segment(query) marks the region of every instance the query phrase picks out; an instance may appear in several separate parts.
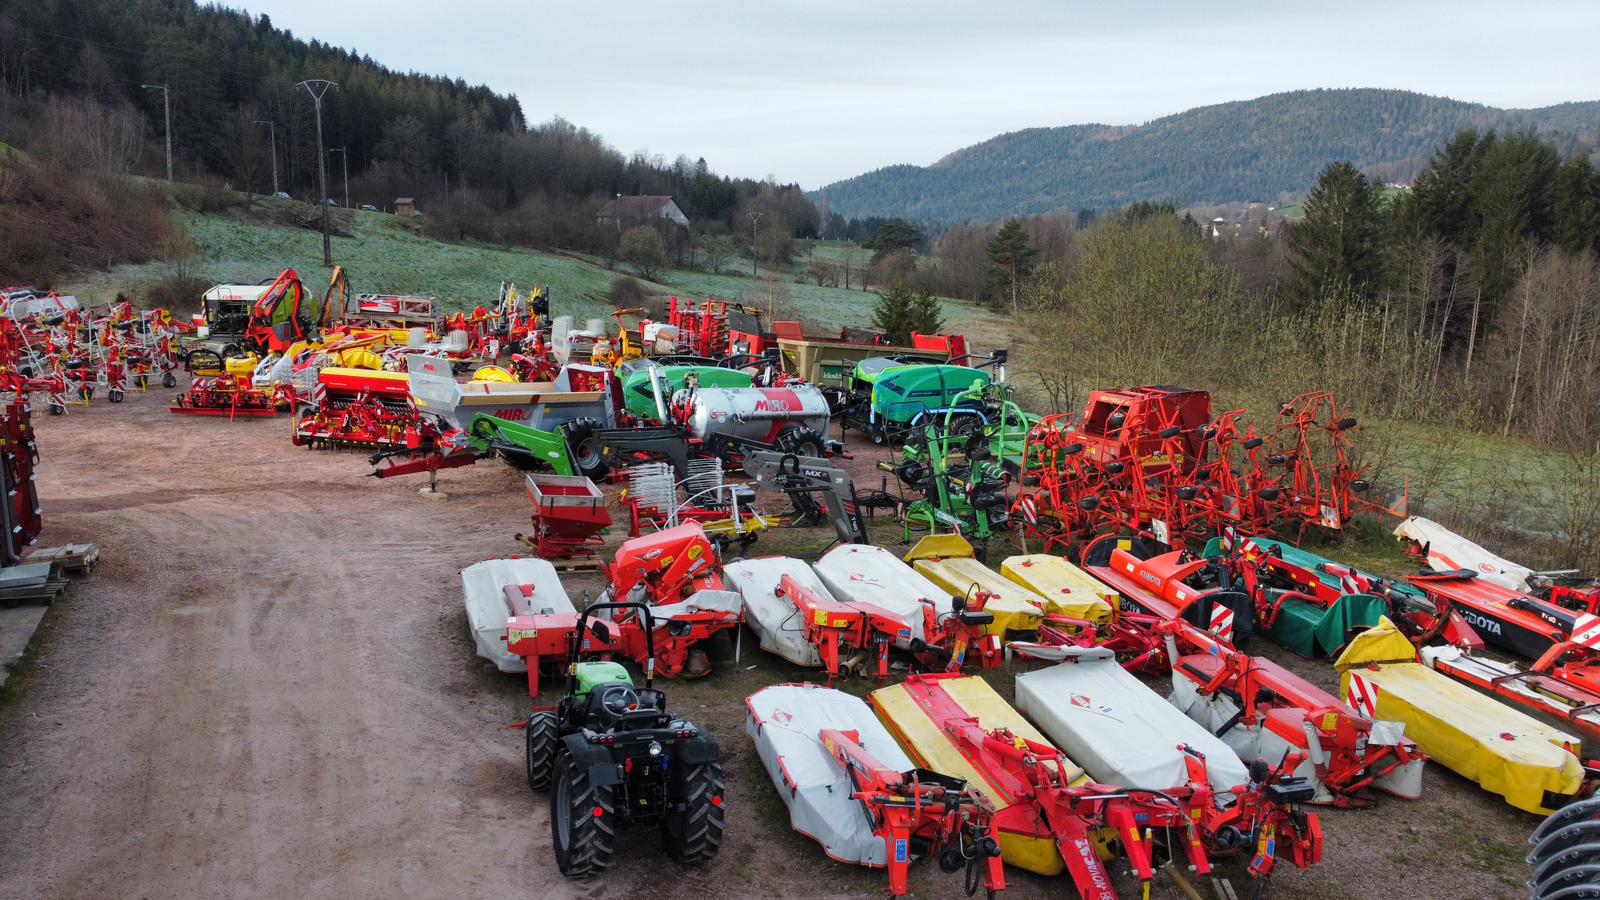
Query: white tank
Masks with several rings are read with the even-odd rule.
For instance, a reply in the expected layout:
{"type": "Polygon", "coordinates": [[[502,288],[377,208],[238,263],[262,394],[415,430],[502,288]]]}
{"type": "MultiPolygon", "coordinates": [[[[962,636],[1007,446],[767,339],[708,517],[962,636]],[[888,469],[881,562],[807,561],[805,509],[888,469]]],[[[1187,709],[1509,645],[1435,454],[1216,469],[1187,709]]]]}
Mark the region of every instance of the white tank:
{"type": "Polygon", "coordinates": [[[773,434],[774,424],[792,423],[807,427],[825,438],[829,419],[829,407],[822,392],[809,384],[783,388],[698,388],[689,396],[688,390],[681,390],[674,395],[674,408],[686,401],[693,404],[686,421],[693,436],[702,440],[712,433],[765,441],[773,434]]]}

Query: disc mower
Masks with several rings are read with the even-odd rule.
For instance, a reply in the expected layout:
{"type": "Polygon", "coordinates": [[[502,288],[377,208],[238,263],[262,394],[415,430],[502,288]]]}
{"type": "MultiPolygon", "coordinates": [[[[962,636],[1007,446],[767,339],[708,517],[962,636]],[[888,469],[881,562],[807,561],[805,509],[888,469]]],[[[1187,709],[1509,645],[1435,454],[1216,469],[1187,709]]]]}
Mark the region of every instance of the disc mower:
{"type": "Polygon", "coordinates": [[[565,694],[554,711],[534,712],[526,722],[526,776],[530,789],[550,792],[553,849],[559,871],[569,879],[602,874],[614,864],[619,827],[657,823],[664,849],[676,863],[701,866],[715,858],[723,840],[725,821],[720,749],[714,738],[699,726],[668,711],[665,693],[653,687],[656,627],[651,606],[642,602],[598,603],[581,613],[569,651],[565,694]],[[604,611],[641,621],[645,644],[644,688],[636,688],[627,671],[615,662],[584,660],[595,648],[613,645],[613,627],[595,614],[604,611]]]}
{"type": "Polygon", "coordinates": [[[1006,887],[999,846],[991,824],[993,810],[976,787],[967,781],[916,766],[862,700],[839,691],[815,686],[786,684],[766,688],[747,698],[747,730],[796,830],[818,842],[831,860],[888,869],[888,896],[899,897],[909,895],[909,868],[916,858],[933,858],[944,873],[963,873],[963,889],[971,897],[983,886],[991,899],[1006,887]]]}

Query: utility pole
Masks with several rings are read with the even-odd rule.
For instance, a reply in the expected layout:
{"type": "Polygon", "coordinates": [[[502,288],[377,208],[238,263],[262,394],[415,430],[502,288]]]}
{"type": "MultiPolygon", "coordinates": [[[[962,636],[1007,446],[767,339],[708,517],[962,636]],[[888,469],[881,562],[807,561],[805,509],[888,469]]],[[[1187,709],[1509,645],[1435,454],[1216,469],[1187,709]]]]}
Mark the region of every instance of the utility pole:
{"type": "Polygon", "coordinates": [[[170,184],[173,180],[172,132],[171,125],[169,85],[165,84],[143,84],[142,87],[146,89],[159,89],[163,91],[163,98],[165,129],[166,159],[166,178],[170,184]]]}
{"type": "Polygon", "coordinates": [[[316,113],[317,127],[317,154],[319,165],[319,203],[322,208],[322,224],[324,259],[324,265],[329,267],[333,265],[326,179],[326,154],[323,147],[322,110],[322,99],[329,88],[337,87],[336,83],[322,79],[310,79],[298,83],[313,99],[316,113]]]}
{"type": "Polygon", "coordinates": [[[752,278],[758,277],[758,272],[757,268],[759,256],[759,251],[757,230],[758,224],[764,213],[757,211],[748,212],[746,216],[752,220],[752,278]]]}
{"type": "Polygon", "coordinates": [[[340,153],[343,166],[343,187],[344,207],[350,209],[349,185],[348,180],[348,157],[346,147],[330,148],[328,153],[340,153]]]}
{"type": "Polygon", "coordinates": [[[274,196],[280,193],[278,175],[275,135],[275,120],[256,120],[254,124],[269,124],[269,136],[271,156],[272,183],[274,196]]]}

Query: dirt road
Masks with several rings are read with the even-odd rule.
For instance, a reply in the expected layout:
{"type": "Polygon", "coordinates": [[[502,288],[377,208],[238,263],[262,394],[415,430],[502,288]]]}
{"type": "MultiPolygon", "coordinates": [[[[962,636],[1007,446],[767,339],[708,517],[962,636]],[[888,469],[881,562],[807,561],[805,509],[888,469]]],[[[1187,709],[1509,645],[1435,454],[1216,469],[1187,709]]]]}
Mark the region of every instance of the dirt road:
{"type": "MultiPolygon", "coordinates": [[[[827,863],[815,845],[792,833],[741,728],[743,696],[763,684],[802,677],[760,656],[746,641],[744,662],[700,683],[671,685],[673,704],[712,727],[728,753],[729,835],[722,857],[706,871],[682,871],[660,857],[653,830],[624,834],[625,862],[600,882],[567,884],[553,871],[544,803],[523,782],[519,733],[504,728],[527,708],[516,680],[484,670],[465,635],[457,574],[464,564],[517,551],[510,535],[527,524],[519,474],[498,464],[448,472],[446,503],[419,498],[416,481],[374,481],[359,455],[293,449],[283,419],[232,423],[170,416],[160,395],[38,421],[47,544],[94,540],[104,562],[47,616],[34,660],[18,675],[19,693],[0,713],[0,895],[7,897],[564,897],[826,895],[877,896],[882,875],[827,863]]],[[[1275,879],[1275,896],[1514,896],[1496,840],[1520,841],[1531,823],[1445,773],[1433,773],[1425,802],[1328,816],[1329,865],[1275,879]]],[[[922,896],[960,896],[956,882],[923,866],[914,881],[922,896]]],[[[1063,883],[1016,875],[1011,897],[1065,896],[1063,883]]]]}

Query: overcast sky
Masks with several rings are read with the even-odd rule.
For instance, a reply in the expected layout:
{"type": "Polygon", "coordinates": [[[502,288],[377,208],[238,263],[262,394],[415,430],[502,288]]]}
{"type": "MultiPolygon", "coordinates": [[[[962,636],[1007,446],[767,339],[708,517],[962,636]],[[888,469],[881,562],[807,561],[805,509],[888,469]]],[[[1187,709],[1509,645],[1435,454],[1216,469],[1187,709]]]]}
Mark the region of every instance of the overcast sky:
{"type": "Polygon", "coordinates": [[[358,49],[391,68],[446,74],[517,95],[530,123],[558,115],[597,131],[621,150],[706,158],[717,172],[798,182],[808,189],[888,164],[932,162],[952,150],[1019,128],[1092,122],[1137,123],[1200,105],[1310,87],[1392,87],[1507,107],[1526,107],[1600,97],[1600,1],[1225,0],[1221,2],[1010,0],[959,3],[940,0],[745,0],[741,2],[541,2],[534,0],[256,0],[247,7],[298,35],[358,49]]]}

